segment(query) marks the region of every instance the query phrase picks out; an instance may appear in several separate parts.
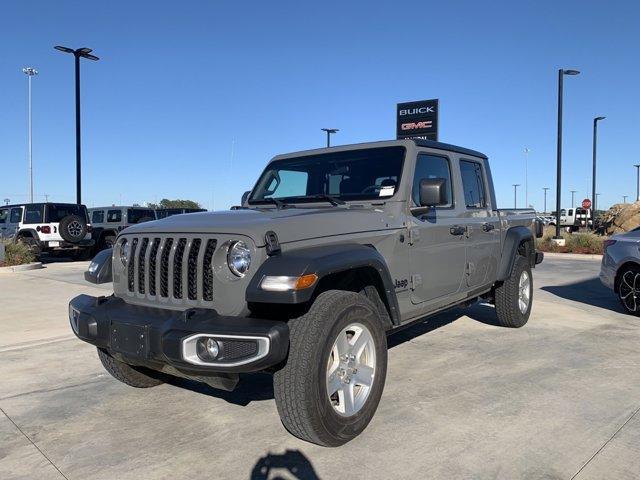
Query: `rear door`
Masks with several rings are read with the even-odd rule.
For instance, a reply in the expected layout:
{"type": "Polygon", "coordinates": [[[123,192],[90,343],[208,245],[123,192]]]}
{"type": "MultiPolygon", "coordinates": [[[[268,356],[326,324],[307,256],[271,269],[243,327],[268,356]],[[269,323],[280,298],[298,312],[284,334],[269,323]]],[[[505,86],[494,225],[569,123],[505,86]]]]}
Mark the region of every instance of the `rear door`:
{"type": "Polygon", "coordinates": [[[459,162],[464,195],[465,221],[466,229],[466,263],[465,268],[466,284],[469,289],[483,285],[490,278],[494,278],[498,265],[500,246],[500,223],[497,209],[492,198],[488,174],[485,167],[485,162],[480,159],[467,158],[461,157],[459,162]]]}
{"type": "Polygon", "coordinates": [[[13,238],[17,233],[19,229],[22,218],[22,207],[12,207],[10,211],[9,218],[9,222],[5,231],[7,234],[7,238],[13,238]]]}

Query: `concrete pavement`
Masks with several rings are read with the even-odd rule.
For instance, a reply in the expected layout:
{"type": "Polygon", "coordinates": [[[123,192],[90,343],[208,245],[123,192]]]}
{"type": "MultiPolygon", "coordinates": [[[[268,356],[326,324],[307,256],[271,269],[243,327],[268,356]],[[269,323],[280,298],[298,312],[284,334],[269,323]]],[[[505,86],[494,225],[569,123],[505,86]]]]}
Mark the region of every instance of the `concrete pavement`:
{"type": "Polygon", "coordinates": [[[534,272],[534,311],[528,324],[518,331],[495,326],[493,308],[483,305],[447,312],[391,337],[387,383],[376,417],[361,436],[341,448],[328,449],[302,442],[285,432],[278,418],[268,375],[244,376],[236,392],[228,393],[183,380],[145,390],[126,387],[104,372],[92,347],[75,339],[67,326],[67,300],[78,293],[105,294],[109,289],[88,285],[81,279],[86,263],[48,264],[46,270],[0,275],[0,478],[134,479],[181,478],[227,479],[274,478],[275,471],[285,478],[579,478],[638,478],[640,434],[640,319],[622,314],[614,296],[597,282],[598,262],[549,257],[534,272]]]}

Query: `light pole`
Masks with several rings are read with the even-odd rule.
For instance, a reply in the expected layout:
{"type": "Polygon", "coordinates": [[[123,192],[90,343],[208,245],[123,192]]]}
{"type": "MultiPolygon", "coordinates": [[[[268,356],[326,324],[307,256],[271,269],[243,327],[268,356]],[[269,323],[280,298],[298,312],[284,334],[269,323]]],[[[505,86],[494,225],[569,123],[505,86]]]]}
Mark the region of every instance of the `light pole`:
{"type": "Polygon", "coordinates": [[[38,74],[38,71],[32,67],[26,67],[21,70],[28,76],[28,160],[29,182],[29,193],[30,203],[33,203],[33,174],[32,151],[32,77],[38,74]]]}
{"type": "Polygon", "coordinates": [[[326,132],[327,142],[327,147],[330,147],[330,138],[331,134],[334,134],[339,131],[339,129],[331,128],[322,128],[321,130],[326,132]]]}
{"type": "Polygon", "coordinates": [[[80,58],[84,58],[95,61],[99,60],[98,56],[91,55],[92,49],[84,47],[75,50],[67,47],[59,46],[55,46],[54,48],[65,53],[73,54],[75,59],[75,102],[76,124],[76,203],[81,205],[81,138],[80,115],[80,58]]]}
{"type": "Polygon", "coordinates": [[[527,209],[529,205],[528,198],[528,158],[530,151],[529,147],[524,149],[525,159],[525,206],[527,209]]]}
{"type": "Polygon", "coordinates": [[[634,167],[636,168],[637,172],[636,171],[637,182],[637,186],[636,201],[640,200],[640,164],[635,164],[634,167]]]}
{"type": "Polygon", "coordinates": [[[556,202],[556,232],[555,239],[561,239],[560,230],[561,192],[561,177],[562,155],[562,125],[563,103],[563,81],[564,75],[577,75],[581,72],[577,70],[571,70],[559,69],[558,74],[558,114],[557,137],[557,169],[556,202]]]}
{"type": "Polygon", "coordinates": [[[8,205],[10,201],[10,199],[8,198],[4,198],[5,205],[8,205]]]}
{"type": "Polygon", "coordinates": [[[627,195],[623,195],[623,203],[626,204],[627,202],[628,195],[627,197],[627,195]]]}
{"type": "Polygon", "coordinates": [[[597,122],[605,119],[607,117],[601,116],[594,118],[593,123],[593,154],[592,177],[592,194],[593,200],[592,211],[594,215],[597,208],[597,204],[595,196],[596,192],[596,170],[597,148],[597,122]]]}
{"type": "Polygon", "coordinates": [[[575,204],[575,193],[578,191],[572,190],[570,191],[572,196],[571,199],[571,208],[574,208],[575,204]]]}
{"type": "Polygon", "coordinates": [[[547,191],[551,188],[547,187],[543,187],[544,195],[544,212],[546,215],[547,211],[547,191]]]}
{"type": "Polygon", "coordinates": [[[521,184],[513,184],[514,190],[514,209],[517,208],[517,187],[521,186],[519,185],[521,184]]]}

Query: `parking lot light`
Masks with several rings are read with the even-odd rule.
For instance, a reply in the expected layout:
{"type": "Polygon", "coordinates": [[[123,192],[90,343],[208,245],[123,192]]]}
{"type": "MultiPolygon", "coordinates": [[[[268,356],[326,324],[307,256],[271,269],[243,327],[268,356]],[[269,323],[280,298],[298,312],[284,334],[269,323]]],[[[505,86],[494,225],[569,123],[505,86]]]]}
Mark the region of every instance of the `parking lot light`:
{"type": "Polygon", "coordinates": [[[326,132],[327,138],[327,147],[330,147],[330,135],[333,134],[334,134],[339,131],[339,129],[331,128],[322,128],[321,130],[326,132]]]}

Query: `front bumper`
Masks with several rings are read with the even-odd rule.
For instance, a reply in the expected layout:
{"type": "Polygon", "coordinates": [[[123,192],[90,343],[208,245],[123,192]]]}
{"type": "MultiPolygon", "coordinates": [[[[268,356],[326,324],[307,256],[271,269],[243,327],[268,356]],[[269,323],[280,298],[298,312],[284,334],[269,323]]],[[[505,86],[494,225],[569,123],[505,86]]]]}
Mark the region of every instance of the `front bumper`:
{"type": "Polygon", "coordinates": [[[81,294],[70,301],[69,308],[69,317],[72,329],[78,338],[106,350],[111,354],[132,365],[143,366],[157,370],[165,370],[165,366],[173,367],[183,375],[204,377],[222,372],[233,373],[261,371],[277,365],[285,359],[289,345],[289,330],[286,322],[239,317],[222,316],[209,309],[193,309],[178,311],[132,305],[117,297],[94,297],[81,294]],[[222,354],[218,359],[203,361],[197,354],[193,343],[198,339],[212,337],[220,344],[222,354]]]}

